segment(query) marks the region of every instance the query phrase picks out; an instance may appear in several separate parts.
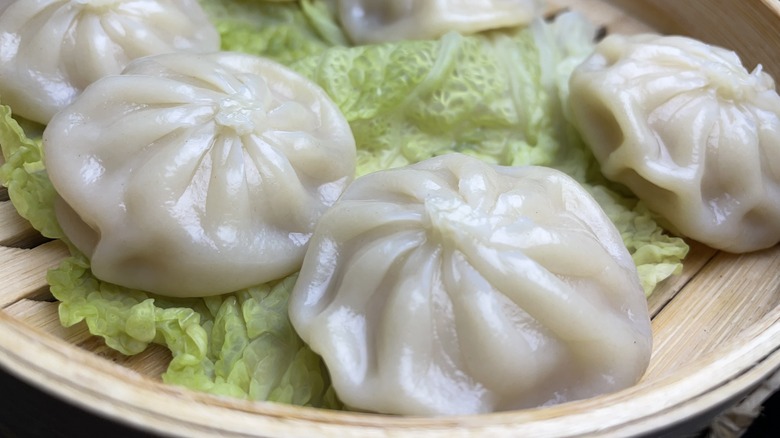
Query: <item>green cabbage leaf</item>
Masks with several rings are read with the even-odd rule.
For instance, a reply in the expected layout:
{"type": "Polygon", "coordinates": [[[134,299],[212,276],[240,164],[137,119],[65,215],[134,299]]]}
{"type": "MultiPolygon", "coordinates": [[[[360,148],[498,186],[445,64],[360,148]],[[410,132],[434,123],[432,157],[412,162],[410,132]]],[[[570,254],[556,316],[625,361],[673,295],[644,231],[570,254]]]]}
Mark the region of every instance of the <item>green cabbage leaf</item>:
{"type": "Polygon", "coordinates": [[[40,134],[44,128],[29,122],[14,119],[10,108],[0,104],[0,145],[3,159],[0,163],[0,183],[7,188],[8,194],[17,212],[45,237],[52,238],[60,238],[64,236],[54,215],[54,201],[56,194],[45,170],[42,155],[40,134]],[[29,138],[25,131],[38,133],[29,138]],[[26,124],[25,128],[20,124],[26,124]]]}
{"type": "Polygon", "coordinates": [[[249,53],[269,58],[285,64],[306,56],[314,55],[334,45],[347,45],[347,38],[338,25],[324,1],[316,0],[302,0],[295,2],[270,2],[258,0],[200,0],[201,5],[210,17],[220,35],[222,43],[222,50],[249,53]]]}

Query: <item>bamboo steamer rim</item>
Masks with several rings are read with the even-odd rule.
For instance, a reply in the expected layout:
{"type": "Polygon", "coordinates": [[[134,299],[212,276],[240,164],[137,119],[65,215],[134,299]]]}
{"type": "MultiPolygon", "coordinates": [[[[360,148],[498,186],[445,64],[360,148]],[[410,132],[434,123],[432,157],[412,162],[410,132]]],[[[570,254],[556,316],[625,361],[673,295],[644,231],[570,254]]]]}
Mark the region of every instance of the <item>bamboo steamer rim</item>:
{"type": "MultiPolygon", "coordinates": [[[[274,436],[399,436],[448,437],[454,434],[496,436],[620,436],[646,434],[677,427],[683,428],[700,427],[707,423],[691,424],[691,419],[705,422],[746,395],[780,369],[780,305],[775,304],[763,316],[722,345],[680,368],[649,381],[616,393],[550,407],[475,416],[416,418],[330,411],[264,402],[251,402],[199,393],[161,383],[115,364],[19,320],[0,309],[0,367],[73,404],[140,429],[165,435],[243,437],[274,436]]],[[[764,68],[780,78],[780,60],[773,56],[780,46],[780,34],[774,30],[780,22],[780,2],[773,0],[732,1],[728,0],[558,0],[547,0],[551,4],[587,11],[597,10],[593,17],[598,18],[605,5],[622,8],[630,15],[643,17],[653,27],[667,33],[682,32],[737,50],[749,66],[764,61],[764,68]],[[729,17],[731,26],[722,26],[723,17],[729,17]]],[[[774,247],[766,255],[780,259],[780,247],[774,247]]],[[[611,20],[620,26],[619,15],[611,20]]],[[[656,300],[674,299],[674,295],[656,300]]]]}
{"type": "Polygon", "coordinates": [[[332,411],[265,402],[251,402],[193,392],[147,379],[54,338],[49,334],[31,328],[0,312],[0,361],[11,372],[74,404],[148,431],[185,436],[266,437],[301,436],[392,436],[407,433],[422,437],[450,437],[454,432],[496,436],[521,434],[529,436],[611,436],[642,435],[665,429],[672,425],[685,423],[691,416],[720,409],[746,394],[780,368],[780,305],[732,341],[727,348],[720,349],[657,381],[647,391],[634,387],[615,393],[551,407],[483,415],[429,418],[400,417],[332,411]]]}

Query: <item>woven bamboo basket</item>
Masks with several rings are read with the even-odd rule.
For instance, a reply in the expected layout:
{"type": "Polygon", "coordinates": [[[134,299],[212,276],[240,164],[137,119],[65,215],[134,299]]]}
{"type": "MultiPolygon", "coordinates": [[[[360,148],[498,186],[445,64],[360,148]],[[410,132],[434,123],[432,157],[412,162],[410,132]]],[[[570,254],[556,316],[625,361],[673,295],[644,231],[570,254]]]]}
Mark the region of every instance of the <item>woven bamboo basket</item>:
{"type": "MultiPolygon", "coordinates": [[[[393,436],[440,437],[458,435],[497,436],[622,436],[666,432],[694,432],[710,426],[714,432],[737,433],[753,418],[754,409],[780,385],[776,372],[780,366],[780,247],[743,255],[721,253],[692,241],[683,273],[667,280],[649,299],[654,337],[654,352],[648,372],[637,385],[621,392],[557,406],[476,416],[437,418],[408,418],[330,411],[217,397],[163,384],[159,378],[171,357],[161,348],[150,348],[138,356],[126,357],[114,352],[88,333],[84,325],[63,329],[45,280],[45,272],[68,254],[61,243],[44,241],[17,215],[3,188],[0,192],[0,367],[57,397],[111,419],[151,432],[184,437],[209,436],[240,437],[275,436],[393,436]]],[[[579,10],[614,33],[633,33],[652,30],[664,33],[686,34],[736,50],[749,68],[759,63],[776,78],[780,78],[780,0],[549,0],[551,12],[565,8],[579,10]]]]}

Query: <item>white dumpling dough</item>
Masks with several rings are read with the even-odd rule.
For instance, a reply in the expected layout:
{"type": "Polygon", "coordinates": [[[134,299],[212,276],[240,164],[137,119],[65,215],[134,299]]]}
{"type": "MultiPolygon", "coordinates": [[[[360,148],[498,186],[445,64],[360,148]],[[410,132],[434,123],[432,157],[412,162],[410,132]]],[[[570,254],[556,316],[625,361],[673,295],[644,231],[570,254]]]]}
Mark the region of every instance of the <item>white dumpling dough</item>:
{"type": "Polygon", "coordinates": [[[282,277],[298,270],[315,223],[353,178],[356,158],[355,143],[349,126],[337,107],[319,86],[277,63],[249,55],[221,52],[201,55],[180,53],[152,56],[133,61],[122,75],[109,76],[94,83],[71,105],[56,115],[43,133],[45,164],[52,182],[61,199],[57,219],[72,242],[90,257],[92,270],[99,279],[172,297],[222,294],[282,277]]]}
{"type": "Polygon", "coordinates": [[[334,5],[341,22],[350,38],[357,44],[377,43],[410,39],[424,39],[437,38],[450,31],[469,33],[514,26],[526,25],[541,14],[543,7],[543,0],[343,0],[330,0],[334,5]]]}
{"type": "Polygon", "coordinates": [[[598,44],[593,55],[578,67],[571,77],[569,103],[574,122],[597,158],[606,177],[626,185],[652,210],[663,217],[673,231],[719,249],[735,252],[745,252],[769,247],[780,241],[780,101],[773,79],[759,68],[749,73],[734,52],[685,37],[644,34],[633,36],[611,35],[598,44]]]}
{"type": "Polygon", "coordinates": [[[16,114],[45,125],[56,112],[71,102],[89,84],[106,75],[120,73],[130,60],[144,56],[175,51],[192,51],[207,52],[219,50],[220,36],[196,0],[7,0],[0,3],[0,101],[11,106],[16,114]]]}
{"type": "Polygon", "coordinates": [[[536,406],[580,399],[625,388],[637,382],[649,363],[652,339],[646,300],[635,267],[617,231],[596,202],[577,182],[561,172],[541,167],[495,167],[463,155],[453,154],[433,158],[408,167],[374,173],[355,180],[318,224],[291,298],[289,310],[293,325],[303,340],[324,358],[339,398],[352,408],[395,414],[424,415],[468,414],[536,406]]]}

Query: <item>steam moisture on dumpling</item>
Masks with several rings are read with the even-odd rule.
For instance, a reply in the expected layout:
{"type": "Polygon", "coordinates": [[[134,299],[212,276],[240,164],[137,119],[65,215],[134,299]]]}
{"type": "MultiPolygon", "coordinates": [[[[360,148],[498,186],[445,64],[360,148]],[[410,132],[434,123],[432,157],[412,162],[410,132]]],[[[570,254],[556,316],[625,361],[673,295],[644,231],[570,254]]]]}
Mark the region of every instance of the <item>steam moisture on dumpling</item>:
{"type": "Polygon", "coordinates": [[[733,252],[745,252],[769,247],[780,241],[780,101],[773,79],[759,67],[749,73],[734,52],[685,37],[644,34],[633,36],[611,35],[601,42],[590,57],[576,69],[571,78],[569,103],[575,124],[597,158],[606,177],[629,187],[650,209],[664,217],[670,229],[713,247],[733,252]]]}
{"type": "Polygon", "coordinates": [[[340,20],[350,38],[357,44],[377,43],[407,39],[422,39],[437,38],[450,31],[465,33],[473,33],[486,30],[525,25],[541,14],[543,4],[542,0],[355,0],[333,0],[340,20]]]}
{"type": "Polygon", "coordinates": [[[354,138],[340,111],[317,85],[281,65],[258,57],[227,52],[208,54],[175,53],[142,58],[131,63],[122,75],[110,76],[93,83],[74,103],[56,115],[43,133],[45,164],[54,187],[61,197],[57,219],[71,241],[91,258],[91,268],[98,278],[129,287],[171,296],[196,296],[226,293],[286,276],[299,268],[315,223],[354,177],[356,155],[354,138]]]}
{"type": "Polygon", "coordinates": [[[433,158],[411,166],[369,174],[355,180],[318,224],[290,300],[290,317],[299,334],[326,362],[339,398],[352,408],[396,414],[426,415],[465,414],[538,406],[580,399],[625,388],[637,382],[649,363],[652,339],[646,301],[635,266],[615,227],[583,187],[563,173],[544,167],[498,167],[464,155],[454,154],[433,158]]]}
{"type": "Polygon", "coordinates": [[[177,51],[209,52],[219,50],[220,36],[196,0],[26,0],[0,1],[0,98],[4,104],[10,105],[18,115],[45,124],[59,110],[71,102],[89,84],[106,75],[120,73],[130,60],[144,56],[177,51]]]}

